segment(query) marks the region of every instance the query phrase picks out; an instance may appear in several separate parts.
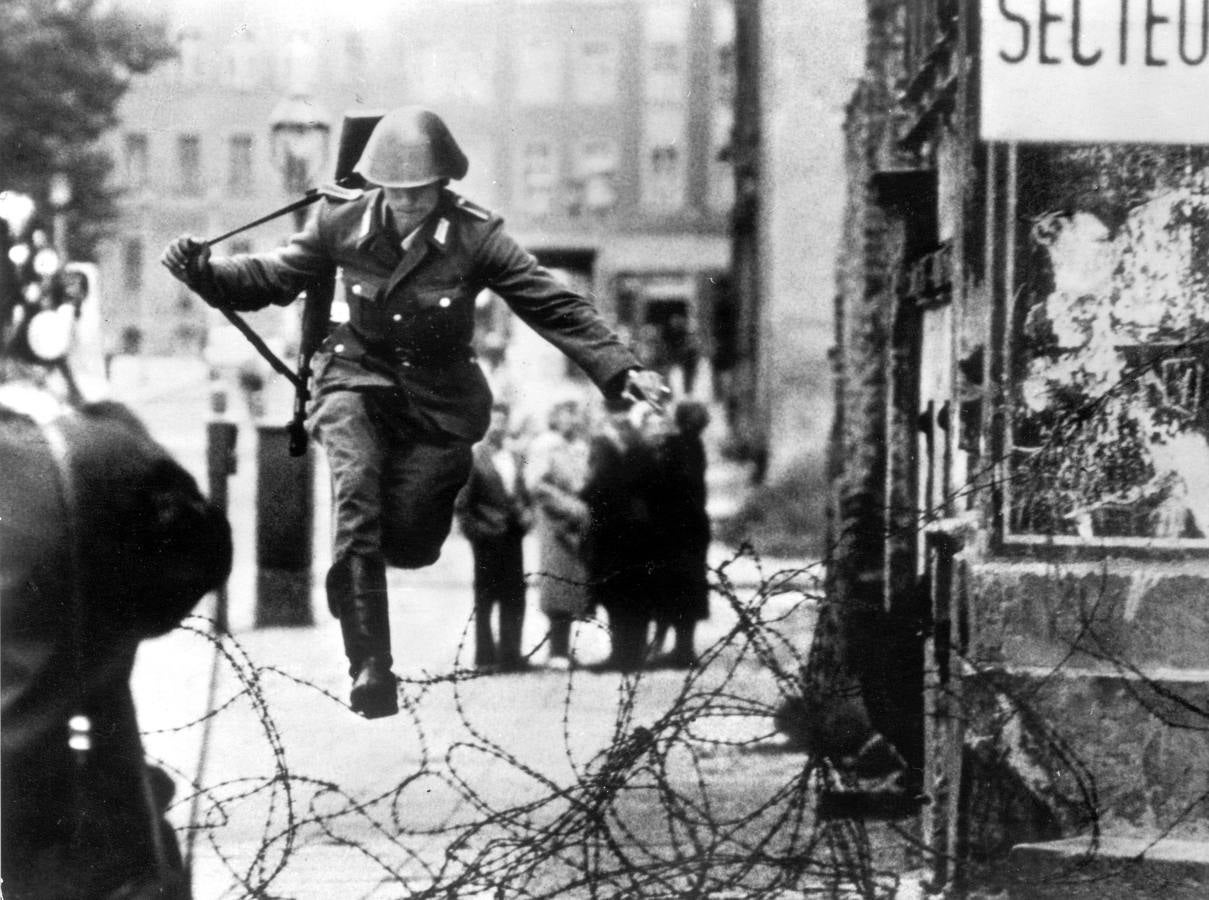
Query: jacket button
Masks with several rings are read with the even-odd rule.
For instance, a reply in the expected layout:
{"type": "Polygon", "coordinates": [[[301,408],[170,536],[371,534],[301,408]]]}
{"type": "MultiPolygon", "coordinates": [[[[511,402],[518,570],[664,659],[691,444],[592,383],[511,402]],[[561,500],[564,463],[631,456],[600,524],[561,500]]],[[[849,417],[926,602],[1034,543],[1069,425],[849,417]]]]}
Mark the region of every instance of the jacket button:
{"type": "Polygon", "coordinates": [[[439,306],[443,308],[447,308],[451,305],[451,301],[449,297],[442,297],[439,301],[439,306]]]}
{"type": "Polygon", "coordinates": [[[396,322],[401,321],[401,314],[396,313],[392,316],[392,320],[396,322]]]}
{"type": "Polygon", "coordinates": [[[361,284],[357,283],[352,285],[351,291],[354,295],[361,296],[363,291],[361,284]]]}
{"type": "Polygon", "coordinates": [[[335,353],[340,353],[344,351],[345,347],[343,344],[336,344],[333,349],[335,353]]]}

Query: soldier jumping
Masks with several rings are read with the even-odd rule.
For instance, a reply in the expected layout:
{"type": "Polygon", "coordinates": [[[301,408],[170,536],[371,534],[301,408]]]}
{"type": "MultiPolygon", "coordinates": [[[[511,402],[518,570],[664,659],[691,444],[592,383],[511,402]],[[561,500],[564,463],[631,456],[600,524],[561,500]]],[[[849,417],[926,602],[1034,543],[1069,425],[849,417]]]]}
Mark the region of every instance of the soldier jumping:
{"type": "Polygon", "coordinates": [[[433,112],[409,105],[386,114],[375,127],[354,169],[358,187],[326,187],[303,229],[276,251],[211,259],[208,245],[188,235],[169,244],[161,260],[171,273],[216,308],[243,311],[290,303],[308,286],[342,273],[350,318],[326,337],[313,358],[314,396],[307,413],[307,433],[325,448],[333,480],[334,528],[332,562],[325,581],[330,610],[340,621],[352,679],[351,707],[367,719],[392,715],[398,710],[387,605],[386,566],[415,569],[434,564],[451,529],[454,500],[471,472],[471,447],[486,431],[492,405],[491,392],[471,350],[476,295],[485,288],[499,294],[520,318],[580,366],[608,398],[630,394],[659,401],[669,393],[660,376],[644,368],[586,299],[558,281],[504,231],[501,219],[448,189],[448,182],[465,176],[469,163],[443,121],[433,112]]]}

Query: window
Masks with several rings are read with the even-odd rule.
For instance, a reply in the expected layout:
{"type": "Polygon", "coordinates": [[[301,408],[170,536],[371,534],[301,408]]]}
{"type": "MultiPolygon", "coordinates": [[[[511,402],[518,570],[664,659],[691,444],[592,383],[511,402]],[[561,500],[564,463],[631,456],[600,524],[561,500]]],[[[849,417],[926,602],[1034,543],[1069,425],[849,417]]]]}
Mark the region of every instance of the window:
{"type": "Polygon", "coordinates": [[[122,255],[122,278],[124,290],[128,293],[135,294],[141,292],[143,284],[143,267],[144,257],[142,240],[138,238],[128,238],[123,242],[122,255]]]}
{"type": "Polygon", "coordinates": [[[715,48],[715,82],[714,95],[719,102],[730,104],[734,102],[736,90],[736,72],[735,49],[733,44],[727,44],[715,48]]]}
{"type": "Polygon", "coordinates": [[[437,104],[451,100],[484,105],[493,98],[495,55],[489,50],[466,46],[464,40],[458,38],[450,40],[427,39],[417,45],[406,61],[406,69],[409,92],[416,102],[437,104]]]}
{"type": "Polygon", "coordinates": [[[443,69],[446,94],[456,100],[474,104],[485,104],[490,102],[494,96],[495,66],[495,56],[489,48],[459,47],[448,56],[447,68],[443,69]],[[457,72],[457,77],[452,78],[448,77],[448,72],[457,72]]]}
{"type": "Polygon", "coordinates": [[[731,143],[734,117],[733,108],[728,105],[718,105],[714,108],[711,126],[712,132],[709,165],[709,207],[716,211],[726,211],[732,208],[735,194],[734,171],[729,159],[729,150],[731,143]]]}
{"type": "Polygon", "coordinates": [[[228,191],[231,195],[238,196],[246,194],[252,190],[252,152],[253,140],[250,135],[241,134],[231,136],[229,140],[228,191]]]}
{"type": "Polygon", "coordinates": [[[140,133],[129,133],[124,136],[123,149],[123,166],[125,183],[128,188],[135,190],[146,188],[148,181],[149,164],[148,157],[148,139],[146,134],[140,133]]]}
{"type": "Polygon", "coordinates": [[[579,41],[576,47],[576,61],[572,68],[573,82],[573,95],[575,102],[587,105],[599,105],[614,102],[618,95],[619,57],[619,47],[616,42],[598,39],[579,41]]]}
{"type": "Polygon", "coordinates": [[[687,94],[687,43],[689,32],[689,3],[651,3],[644,8],[643,63],[644,94],[648,103],[684,104],[687,94]]]}
{"type": "Polygon", "coordinates": [[[225,81],[228,86],[240,90],[249,90],[257,87],[257,46],[245,25],[234,37],[227,46],[225,64],[225,81]]]}
{"type": "Polygon", "coordinates": [[[609,139],[587,139],[578,144],[576,156],[575,175],[581,187],[580,201],[587,212],[600,213],[613,209],[618,199],[615,181],[618,164],[618,149],[616,141],[609,139]]]}
{"type": "Polygon", "coordinates": [[[658,42],[648,46],[648,57],[646,91],[647,102],[666,103],[684,103],[686,93],[684,84],[685,80],[684,49],[682,44],[670,42],[658,42]]]}
{"type": "Polygon", "coordinates": [[[353,80],[363,77],[366,68],[367,54],[363,35],[355,31],[349,31],[344,34],[343,73],[345,80],[353,80]]]}
{"type": "Polygon", "coordinates": [[[181,193],[192,196],[200,195],[202,190],[200,139],[197,135],[181,135],[178,139],[178,182],[181,193]]]}
{"type": "Polygon", "coordinates": [[[676,144],[657,144],[650,148],[648,159],[648,191],[646,195],[650,205],[663,209],[674,208],[677,204],[676,188],[677,175],[682,166],[680,151],[676,144]]]}
{"type": "Polygon", "coordinates": [[[516,73],[516,96],[520,103],[531,105],[549,105],[557,103],[562,95],[563,69],[563,49],[555,39],[542,35],[525,35],[515,57],[516,73]]]}
{"type": "Polygon", "coordinates": [[[288,93],[294,95],[305,95],[313,93],[318,81],[318,57],[314,42],[309,34],[295,31],[286,42],[284,48],[282,88],[288,93]]]}
{"type": "Polygon", "coordinates": [[[178,53],[177,62],[179,80],[187,84],[199,84],[203,78],[202,48],[200,35],[191,29],[184,29],[178,33],[177,42],[178,53]]]}
{"type": "Polygon", "coordinates": [[[714,97],[717,102],[729,104],[734,100],[736,83],[735,32],[735,12],[730,0],[716,0],[712,20],[714,51],[714,97]]]}
{"type": "Polygon", "coordinates": [[[468,173],[457,185],[457,192],[489,208],[498,203],[498,195],[499,185],[497,179],[496,157],[497,143],[489,137],[475,132],[459,130],[457,140],[470,162],[468,173]]]}
{"type": "Polygon", "coordinates": [[[683,136],[685,126],[683,111],[662,109],[648,110],[642,162],[642,202],[649,209],[666,212],[680,208],[685,201],[687,175],[683,136]]]}
{"type": "Polygon", "coordinates": [[[685,203],[687,188],[686,142],[688,86],[687,81],[687,42],[689,23],[687,3],[653,4],[645,9],[643,63],[643,94],[646,105],[641,160],[641,202],[648,210],[666,213],[682,208],[685,203]]]}
{"type": "Polygon", "coordinates": [[[554,211],[555,192],[557,183],[557,162],[554,148],[552,142],[541,140],[527,141],[523,147],[522,164],[521,205],[525,212],[534,216],[548,215],[554,211]]]}

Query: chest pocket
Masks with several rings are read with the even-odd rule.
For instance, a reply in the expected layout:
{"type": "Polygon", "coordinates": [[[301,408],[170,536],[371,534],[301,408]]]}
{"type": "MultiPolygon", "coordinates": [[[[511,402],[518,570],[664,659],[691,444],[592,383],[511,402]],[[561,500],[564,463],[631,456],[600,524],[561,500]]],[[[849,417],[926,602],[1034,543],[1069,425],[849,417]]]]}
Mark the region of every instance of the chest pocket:
{"type": "Polygon", "coordinates": [[[404,346],[423,352],[463,349],[472,341],[474,325],[474,298],[466,288],[458,283],[446,286],[425,286],[403,291],[403,296],[388,309],[389,326],[393,338],[404,346]]]}
{"type": "Polygon", "coordinates": [[[389,321],[383,308],[384,280],[360,274],[354,275],[346,271],[344,277],[344,289],[343,296],[348,308],[349,321],[363,334],[374,339],[386,339],[389,321]]]}

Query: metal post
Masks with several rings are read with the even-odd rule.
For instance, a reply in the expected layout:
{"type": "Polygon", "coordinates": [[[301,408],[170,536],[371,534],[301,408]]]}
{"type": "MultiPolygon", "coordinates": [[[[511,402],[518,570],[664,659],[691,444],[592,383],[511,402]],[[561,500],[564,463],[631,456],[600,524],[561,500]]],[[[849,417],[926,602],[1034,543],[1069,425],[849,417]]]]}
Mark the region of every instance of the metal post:
{"type": "MultiPolygon", "coordinates": [[[[235,448],[237,436],[237,425],[217,417],[207,424],[207,464],[210,500],[226,517],[229,504],[228,477],[236,472],[236,461],[235,448]]],[[[217,589],[214,613],[214,629],[221,634],[229,634],[228,601],[227,586],[225,582],[217,589]]],[[[212,400],[216,416],[221,416],[225,411],[225,395],[215,394],[212,400]]]]}
{"type": "MultiPolygon", "coordinates": [[[[303,626],[314,624],[311,606],[311,581],[313,530],[313,461],[310,453],[295,457],[289,453],[290,436],[287,426],[261,423],[257,425],[257,591],[254,627],[303,626]]],[[[287,195],[297,197],[313,185],[324,165],[330,128],[327,114],[307,96],[293,95],[282,100],[270,114],[270,150],[287,195]]],[[[304,207],[293,210],[295,231],[301,229],[308,213],[304,207]]],[[[280,406],[265,396],[266,415],[275,416],[280,406]]]]}
{"type": "Polygon", "coordinates": [[[313,507],[312,493],[313,477],[312,455],[308,453],[297,457],[289,455],[289,435],[286,426],[257,425],[257,599],[255,613],[255,627],[292,626],[312,625],[311,592],[313,507]]]}

